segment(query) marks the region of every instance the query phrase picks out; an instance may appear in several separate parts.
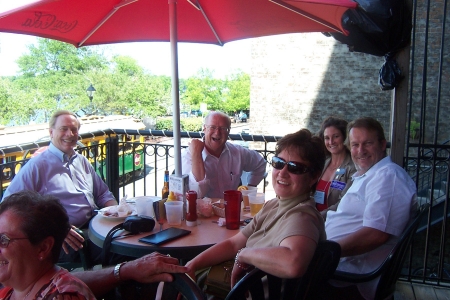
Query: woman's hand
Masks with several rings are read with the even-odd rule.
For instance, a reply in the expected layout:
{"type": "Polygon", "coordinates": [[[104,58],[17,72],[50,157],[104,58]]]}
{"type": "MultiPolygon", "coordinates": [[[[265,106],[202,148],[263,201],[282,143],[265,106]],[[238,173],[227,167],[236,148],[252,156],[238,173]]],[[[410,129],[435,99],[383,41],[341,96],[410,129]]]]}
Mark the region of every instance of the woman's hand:
{"type": "Polygon", "coordinates": [[[252,266],[246,263],[243,263],[240,259],[240,255],[245,248],[241,248],[237,253],[235,258],[235,262],[233,268],[231,276],[231,287],[235,287],[234,286],[241,278],[245,276],[249,269],[250,270],[252,266]]]}
{"type": "Polygon", "coordinates": [[[186,272],[186,275],[190,277],[194,282],[198,282],[197,281],[195,273],[195,270],[191,270],[193,271],[186,272]]]}
{"type": "Polygon", "coordinates": [[[80,235],[74,230],[75,226],[72,226],[72,227],[66,237],[62,246],[65,253],[69,255],[69,246],[72,248],[76,251],[80,250],[83,246],[84,238],[80,235]]]}
{"type": "Polygon", "coordinates": [[[189,271],[185,272],[194,282],[197,282],[196,275],[196,268],[193,263],[192,260],[190,261],[188,261],[185,265],[188,270],[189,271]]]}
{"type": "Polygon", "coordinates": [[[245,270],[237,266],[235,262],[231,275],[231,288],[233,288],[238,281],[247,274],[247,270],[245,270]]]}

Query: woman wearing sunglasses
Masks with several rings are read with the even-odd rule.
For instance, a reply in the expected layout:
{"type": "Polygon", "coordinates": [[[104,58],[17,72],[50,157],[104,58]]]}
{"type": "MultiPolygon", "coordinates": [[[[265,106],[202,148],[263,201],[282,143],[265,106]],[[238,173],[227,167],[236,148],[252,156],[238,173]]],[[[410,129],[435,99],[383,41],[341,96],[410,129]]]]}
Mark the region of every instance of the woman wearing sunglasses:
{"type": "Polygon", "coordinates": [[[329,117],[323,121],[318,135],[324,142],[328,156],[314,195],[317,209],[320,211],[324,219],[326,218],[326,211],[331,210],[336,211],[339,202],[352,183],[351,176],[357,171],[351,157],[350,152],[346,146],[345,147],[347,121],[334,117],[329,117]]]}
{"type": "Polygon", "coordinates": [[[0,291],[0,299],[21,299],[25,300],[38,299],[62,299],[96,299],[88,287],[80,280],[71,275],[68,271],[55,265],[58,260],[63,242],[70,228],[68,217],[65,210],[56,198],[49,196],[44,196],[32,191],[23,191],[11,195],[3,200],[0,204],[0,281],[4,287],[0,291]]]}
{"type": "Polygon", "coordinates": [[[232,287],[246,272],[255,267],[273,275],[284,278],[292,278],[302,276],[312,258],[318,242],[326,238],[323,220],[316,208],[314,200],[311,196],[314,191],[325,161],[325,149],[322,141],[319,137],[313,136],[306,128],[295,133],[286,135],[277,142],[275,154],[271,161],[272,169],[272,182],[277,198],[266,202],[260,212],[256,214],[251,222],[233,237],[215,245],[200,254],[187,264],[192,276],[196,271],[234,258],[234,264],[231,276],[232,287]]]}

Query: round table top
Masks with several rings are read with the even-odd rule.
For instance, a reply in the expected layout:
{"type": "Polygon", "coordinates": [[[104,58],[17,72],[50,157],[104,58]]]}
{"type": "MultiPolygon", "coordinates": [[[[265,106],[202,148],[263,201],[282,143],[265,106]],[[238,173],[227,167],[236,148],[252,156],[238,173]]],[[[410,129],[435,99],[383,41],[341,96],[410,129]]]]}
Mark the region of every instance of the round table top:
{"type": "MultiPolygon", "coordinates": [[[[165,254],[169,254],[174,257],[181,259],[190,259],[194,257],[211,246],[217,243],[233,236],[239,232],[239,230],[228,230],[223,226],[219,226],[217,222],[219,217],[213,216],[209,218],[199,218],[201,224],[194,226],[187,226],[184,220],[179,228],[181,228],[192,231],[188,235],[160,245],[150,245],[137,241],[142,237],[159,232],[160,226],[157,222],[155,227],[151,232],[147,232],[115,239],[113,241],[111,245],[110,251],[119,254],[134,257],[141,257],[155,251],[165,254]]],[[[92,219],[89,226],[89,237],[93,243],[100,247],[103,247],[103,242],[110,229],[124,221],[111,220],[99,214],[92,219]]],[[[171,227],[166,223],[164,223],[163,229],[171,227]]],[[[241,218],[245,219],[245,215],[241,218]]],[[[125,230],[121,232],[127,233],[125,230]]]]}

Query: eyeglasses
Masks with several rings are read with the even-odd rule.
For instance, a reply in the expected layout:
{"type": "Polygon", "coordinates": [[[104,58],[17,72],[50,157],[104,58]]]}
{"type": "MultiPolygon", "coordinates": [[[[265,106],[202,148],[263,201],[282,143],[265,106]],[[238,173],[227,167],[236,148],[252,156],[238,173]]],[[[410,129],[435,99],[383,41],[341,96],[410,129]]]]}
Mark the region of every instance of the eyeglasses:
{"type": "Polygon", "coordinates": [[[64,132],[64,133],[68,131],[69,131],[74,135],[78,134],[78,130],[77,128],[73,128],[65,126],[61,126],[63,127],[59,127],[58,129],[60,132],[64,132]]]}
{"type": "Polygon", "coordinates": [[[0,233],[0,247],[3,248],[7,248],[10,242],[11,241],[18,240],[29,239],[27,238],[9,238],[6,234],[2,233],[1,235],[0,233]]]}
{"type": "Polygon", "coordinates": [[[311,169],[303,163],[292,161],[287,162],[283,159],[279,157],[275,156],[272,159],[271,163],[272,167],[278,170],[282,170],[287,164],[287,168],[290,173],[298,175],[306,173],[310,171],[311,171],[311,169]]]}
{"type": "Polygon", "coordinates": [[[222,132],[229,132],[229,128],[228,127],[224,127],[212,125],[205,125],[205,127],[212,131],[220,130],[218,131],[222,132]]]}

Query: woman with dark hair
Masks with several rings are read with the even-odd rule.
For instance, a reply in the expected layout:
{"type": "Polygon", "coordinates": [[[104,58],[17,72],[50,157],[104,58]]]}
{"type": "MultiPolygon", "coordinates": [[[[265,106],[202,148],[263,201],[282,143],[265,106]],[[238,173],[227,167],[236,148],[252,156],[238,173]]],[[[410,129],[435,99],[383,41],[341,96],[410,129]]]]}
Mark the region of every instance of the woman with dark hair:
{"type": "Polygon", "coordinates": [[[318,135],[324,142],[327,151],[328,157],[318,183],[314,197],[316,202],[316,207],[326,219],[326,211],[331,210],[336,211],[339,202],[352,183],[351,176],[357,171],[351,158],[350,152],[345,145],[345,141],[347,136],[347,121],[334,117],[329,117],[323,121],[318,135]]]}
{"type": "Polygon", "coordinates": [[[55,265],[58,260],[63,242],[70,229],[69,219],[65,210],[60,203],[58,199],[52,196],[43,196],[33,191],[23,191],[12,194],[3,200],[0,204],[0,281],[4,287],[0,292],[0,299],[96,299],[88,287],[80,280],[73,276],[66,270],[55,265]]]}
{"type": "Polygon", "coordinates": [[[324,223],[322,217],[316,209],[314,200],[311,196],[324,165],[325,159],[325,151],[323,143],[319,137],[313,136],[306,128],[285,136],[277,142],[275,154],[271,161],[272,169],[272,184],[277,197],[265,203],[263,207],[254,217],[252,221],[233,237],[217,244],[206,250],[187,263],[190,275],[194,277],[195,271],[236,258],[231,275],[231,284],[234,285],[250,268],[255,267],[273,275],[283,278],[293,278],[302,276],[306,270],[319,241],[325,240],[324,223]]]}

